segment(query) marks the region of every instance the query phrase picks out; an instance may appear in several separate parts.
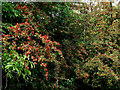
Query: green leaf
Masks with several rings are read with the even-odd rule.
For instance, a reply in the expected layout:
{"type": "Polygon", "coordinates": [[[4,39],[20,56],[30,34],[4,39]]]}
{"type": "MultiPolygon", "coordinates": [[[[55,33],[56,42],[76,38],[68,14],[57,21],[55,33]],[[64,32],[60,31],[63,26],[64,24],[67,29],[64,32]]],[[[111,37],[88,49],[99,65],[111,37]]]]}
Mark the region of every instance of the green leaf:
{"type": "Polygon", "coordinates": [[[13,65],[9,65],[5,66],[6,69],[10,69],[8,68],[13,67],[13,65]]]}
{"type": "Polygon", "coordinates": [[[28,69],[28,74],[31,75],[31,73],[28,69]]]}
{"type": "Polygon", "coordinates": [[[33,64],[31,62],[31,69],[33,69],[33,64]]]}
{"type": "Polygon", "coordinates": [[[25,80],[25,76],[27,75],[23,74],[22,75],[25,80]]]}
{"type": "Polygon", "coordinates": [[[25,75],[27,75],[27,69],[26,68],[24,69],[25,75]]]}

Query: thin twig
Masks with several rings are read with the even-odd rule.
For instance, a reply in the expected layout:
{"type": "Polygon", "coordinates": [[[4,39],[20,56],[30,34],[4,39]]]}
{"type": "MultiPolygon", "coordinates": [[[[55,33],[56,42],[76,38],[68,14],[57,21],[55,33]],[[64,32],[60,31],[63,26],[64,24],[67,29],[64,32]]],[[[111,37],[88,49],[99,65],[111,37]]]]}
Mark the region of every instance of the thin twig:
{"type": "Polygon", "coordinates": [[[8,78],[6,74],[6,85],[4,89],[8,88],[7,87],[8,82],[7,84],[8,81],[8,78]]]}

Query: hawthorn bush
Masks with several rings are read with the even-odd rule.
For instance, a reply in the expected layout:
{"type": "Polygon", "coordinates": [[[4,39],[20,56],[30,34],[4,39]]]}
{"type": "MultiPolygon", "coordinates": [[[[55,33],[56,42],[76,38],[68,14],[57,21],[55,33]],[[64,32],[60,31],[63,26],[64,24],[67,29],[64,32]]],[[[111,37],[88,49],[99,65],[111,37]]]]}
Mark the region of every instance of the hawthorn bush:
{"type": "MultiPolygon", "coordinates": [[[[61,77],[62,76],[58,76],[60,71],[60,66],[64,67],[62,63],[63,61],[64,63],[64,59],[61,50],[56,48],[58,47],[55,45],[61,45],[57,42],[53,41],[50,40],[48,35],[41,36],[43,35],[40,34],[40,29],[38,32],[38,26],[34,26],[35,22],[32,22],[32,20],[28,14],[29,18],[27,18],[27,14],[25,20],[28,22],[16,24],[15,26],[6,28],[6,29],[3,34],[3,69],[4,69],[6,73],[6,77],[14,78],[13,74],[17,75],[14,77],[18,77],[18,76],[26,80],[27,79],[31,81],[39,80],[44,82],[44,80],[48,80],[48,76],[49,76],[53,79],[55,79],[52,86],[50,86],[50,82],[48,87],[55,87],[54,85],[58,84],[59,77],[61,77]],[[31,19],[31,21],[26,20],[28,19],[31,19]],[[36,75],[36,73],[38,74],[40,75],[36,75]],[[33,69],[34,67],[34,71],[33,69]],[[28,23],[29,22],[31,23],[28,23]],[[59,53],[56,53],[57,52],[59,53]],[[62,62],[61,61],[62,59],[62,62]]],[[[27,6],[20,6],[22,7],[18,9],[22,9],[24,12],[24,9],[29,11],[27,8],[27,6]]],[[[38,88],[45,88],[44,83],[43,83],[41,87],[38,88]]],[[[22,15],[25,17],[26,12],[22,15]]],[[[34,87],[34,84],[33,85],[34,87]]]]}
{"type": "Polygon", "coordinates": [[[81,49],[77,51],[79,52],[78,56],[82,59],[82,66],[78,67],[81,69],[76,70],[78,74],[78,76],[81,76],[85,78],[83,81],[87,84],[93,87],[97,87],[112,88],[119,88],[120,84],[120,74],[117,72],[119,72],[120,62],[119,54],[120,52],[119,47],[120,49],[119,42],[119,37],[120,31],[119,33],[120,24],[119,22],[120,16],[118,7],[116,7],[112,6],[112,3],[108,3],[99,3],[95,6],[92,7],[93,11],[90,12],[88,11],[89,9],[87,5],[80,8],[85,8],[86,6],[86,12],[88,13],[84,13],[86,17],[85,18],[83,14],[83,19],[88,21],[87,23],[90,25],[86,26],[86,30],[84,33],[86,34],[84,39],[85,39],[86,42],[84,44],[80,44],[81,49]],[[103,9],[102,11],[100,10],[103,9]]]}
{"type": "MultiPolygon", "coordinates": [[[[5,71],[6,73],[7,71],[7,76],[11,78],[13,73],[18,73],[15,75],[19,76],[23,75],[21,76],[25,79],[29,79],[32,80],[32,76],[34,79],[38,79],[33,75],[31,70],[36,67],[37,63],[39,65],[39,69],[37,70],[40,70],[41,76],[42,78],[42,75],[46,77],[46,80],[48,80],[49,72],[52,76],[53,73],[54,78],[58,79],[58,75],[57,75],[59,71],[58,69],[60,69],[60,64],[62,64],[61,59],[63,60],[64,59],[61,51],[59,50],[61,49],[57,49],[56,45],[60,45],[58,42],[52,41],[49,39],[48,40],[49,36],[44,35],[43,37],[42,35],[35,32],[34,34],[34,30],[33,28],[29,23],[25,22],[26,23],[21,23],[16,25],[12,27],[8,27],[9,33],[10,34],[6,34],[8,35],[3,34],[3,67],[5,71]],[[47,67],[47,64],[51,64],[55,65],[53,69],[54,69],[55,74],[54,75],[52,70],[49,71],[47,67]],[[59,54],[60,57],[59,60],[56,60],[56,56],[57,58],[59,54]],[[56,53],[57,52],[59,53],[56,53]]],[[[34,73],[37,71],[33,71],[34,73]]],[[[38,66],[37,67],[38,69],[38,66]]]]}
{"type": "Polygon", "coordinates": [[[104,88],[102,89],[109,88],[114,88],[112,89],[120,88],[120,73],[119,75],[120,67],[120,42],[119,38],[120,34],[119,30],[120,26],[120,21],[119,6],[112,6],[111,2],[105,3],[107,2],[102,2],[95,5],[92,3],[89,4],[81,2],[77,4],[71,3],[54,3],[49,2],[45,3],[45,2],[34,3],[3,3],[4,8],[3,9],[3,40],[3,69],[6,79],[9,78],[6,82],[10,87],[8,88],[16,88],[20,89],[24,88],[43,89],[51,89],[55,88],[60,89],[83,89],[104,88]],[[7,6],[11,4],[10,9],[13,13],[7,14],[11,18],[8,18],[14,22],[8,22],[4,19],[8,19],[5,16],[8,10],[7,6]],[[18,21],[18,23],[13,21],[15,17],[18,21]],[[79,14],[75,12],[75,10],[79,11],[79,14]],[[17,86],[12,83],[16,82],[17,86]],[[18,16],[21,20],[17,19],[18,16]]]}

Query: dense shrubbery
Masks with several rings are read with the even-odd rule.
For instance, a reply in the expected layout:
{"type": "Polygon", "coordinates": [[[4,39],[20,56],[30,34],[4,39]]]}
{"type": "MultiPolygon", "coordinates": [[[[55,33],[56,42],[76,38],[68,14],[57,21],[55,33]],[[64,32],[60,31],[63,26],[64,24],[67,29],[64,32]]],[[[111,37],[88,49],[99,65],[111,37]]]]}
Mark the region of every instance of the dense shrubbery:
{"type": "Polygon", "coordinates": [[[114,7],[113,8],[112,3],[99,3],[95,6],[90,5],[90,8],[86,3],[82,3],[79,5],[75,5],[72,3],[44,3],[3,3],[3,39],[2,37],[3,43],[3,52],[2,56],[3,66],[3,80],[5,80],[5,76],[9,80],[4,83],[3,88],[5,87],[5,83],[9,83],[7,88],[28,88],[47,89],[51,88],[66,89],[80,89],[78,88],[84,89],[96,87],[109,88],[120,88],[120,73],[119,75],[120,69],[120,38],[120,30],[119,32],[120,24],[120,15],[118,6],[114,7]],[[79,10],[80,14],[75,13],[74,10],[79,10]],[[10,20],[6,21],[9,17],[10,20]]]}

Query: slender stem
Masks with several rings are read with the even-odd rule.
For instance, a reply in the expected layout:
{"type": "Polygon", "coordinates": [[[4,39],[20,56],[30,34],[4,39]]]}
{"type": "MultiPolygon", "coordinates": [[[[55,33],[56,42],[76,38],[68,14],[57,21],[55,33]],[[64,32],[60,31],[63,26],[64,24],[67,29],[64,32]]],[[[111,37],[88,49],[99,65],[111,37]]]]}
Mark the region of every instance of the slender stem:
{"type": "Polygon", "coordinates": [[[8,76],[6,74],[6,85],[4,89],[6,89],[8,85],[8,76]]]}

